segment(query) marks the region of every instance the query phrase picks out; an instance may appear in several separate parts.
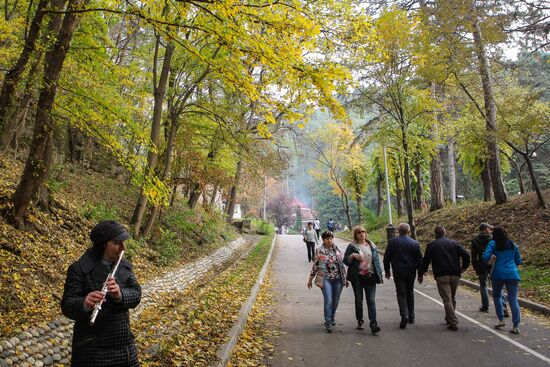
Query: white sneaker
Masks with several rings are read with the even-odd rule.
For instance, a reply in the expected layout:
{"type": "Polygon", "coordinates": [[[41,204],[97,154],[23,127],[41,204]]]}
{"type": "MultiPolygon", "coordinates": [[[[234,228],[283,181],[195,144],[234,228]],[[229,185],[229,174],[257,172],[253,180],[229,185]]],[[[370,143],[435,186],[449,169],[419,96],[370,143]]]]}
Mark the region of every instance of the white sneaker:
{"type": "Polygon", "coordinates": [[[499,321],[495,326],[496,329],[500,329],[504,327],[505,327],[505,322],[503,321],[499,321]]]}

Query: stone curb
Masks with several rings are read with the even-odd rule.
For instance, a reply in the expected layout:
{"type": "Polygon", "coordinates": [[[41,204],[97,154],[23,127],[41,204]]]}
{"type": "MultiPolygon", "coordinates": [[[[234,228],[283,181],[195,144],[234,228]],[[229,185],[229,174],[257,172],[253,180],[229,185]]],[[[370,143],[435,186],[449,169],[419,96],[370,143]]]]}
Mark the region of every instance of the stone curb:
{"type": "MultiPolygon", "coordinates": [[[[530,310],[538,312],[550,316],[550,307],[522,298],[518,297],[518,301],[521,306],[530,310]]],[[[465,279],[460,278],[460,284],[474,289],[479,290],[480,288],[479,284],[465,279]]],[[[350,239],[343,236],[339,236],[335,234],[335,237],[349,241],[350,239]]],[[[492,296],[492,289],[488,287],[488,291],[492,296]]],[[[379,251],[380,252],[383,256],[383,251],[379,251]]]]}
{"type": "MultiPolygon", "coordinates": [[[[518,296],[518,301],[520,306],[524,307],[533,311],[539,312],[545,315],[550,315],[550,307],[530,301],[526,299],[520,298],[518,296]]],[[[474,289],[479,290],[480,286],[477,283],[461,278],[459,283],[461,284],[474,289]]],[[[488,287],[488,291],[492,296],[492,289],[488,287]]]]}
{"type": "MultiPolygon", "coordinates": [[[[72,332],[74,322],[61,315],[58,319],[24,330],[17,335],[0,337],[0,367],[43,367],[55,365],[69,365],[70,361],[72,332]]],[[[183,289],[200,277],[214,266],[222,263],[239,251],[248,242],[241,237],[218,249],[214,252],[182,267],[174,269],[159,277],[147,283],[142,285],[142,299],[140,305],[130,313],[131,320],[136,320],[141,312],[147,307],[154,304],[158,295],[172,290],[183,289]]]]}
{"type": "Polygon", "coordinates": [[[267,270],[269,266],[277,235],[274,235],[270,249],[256,283],[252,289],[249,297],[241,308],[238,321],[231,329],[229,332],[229,341],[221,346],[218,350],[216,354],[220,360],[212,366],[217,367],[223,367],[227,366],[232,356],[232,353],[237,343],[239,337],[243,330],[248,318],[248,316],[254,304],[260,287],[263,283],[267,270]]]}

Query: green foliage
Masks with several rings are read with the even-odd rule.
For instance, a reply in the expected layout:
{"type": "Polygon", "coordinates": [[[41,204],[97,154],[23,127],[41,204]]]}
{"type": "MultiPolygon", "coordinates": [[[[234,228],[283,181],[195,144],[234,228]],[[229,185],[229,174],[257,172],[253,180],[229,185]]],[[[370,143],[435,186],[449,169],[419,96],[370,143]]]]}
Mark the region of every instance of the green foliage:
{"type": "Polygon", "coordinates": [[[274,234],[274,226],[268,222],[261,219],[253,219],[252,222],[253,228],[255,228],[256,233],[262,235],[270,235],[270,236],[274,234]]]}
{"type": "Polygon", "coordinates": [[[126,260],[133,261],[131,260],[142,254],[146,246],[146,240],[142,238],[138,238],[140,239],[130,239],[124,242],[125,248],[125,252],[124,257],[128,259],[126,260]]]}
{"type": "Polygon", "coordinates": [[[119,216],[117,209],[113,206],[108,206],[103,203],[91,204],[93,203],[85,203],[80,210],[80,214],[87,219],[97,222],[105,220],[117,220],[119,216]]]}
{"type": "Polygon", "coordinates": [[[293,229],[297,232],[301,233],[302,227],[303,226],[302,219],[301,210],[299,206],[296,209],[296,218],[293,229]]]}
{"type": "MultiPolygon", "coordinates": [[[[375,211],[365,207],[363,212],[364,218],[364,223],[365,229],[369,232],[377,230],[381,228],[385,228],[388,223],[388,217],[387,210],[384,210],[381,216],[377,216],[375,211]]],[[[393,218],[397,218],[397,214],[395,211],[392,212],[393,218]]]]}
{"type": "Polygon", "coordinates": [[[168,229],[164,230],[161,228],[159,228],[160,236],[154,244],[154,248],[158,254],[158,263],[164,266],[168,265],[180,259],[182,255],[182,250],[181,243],[176,233],[168,229]]]}

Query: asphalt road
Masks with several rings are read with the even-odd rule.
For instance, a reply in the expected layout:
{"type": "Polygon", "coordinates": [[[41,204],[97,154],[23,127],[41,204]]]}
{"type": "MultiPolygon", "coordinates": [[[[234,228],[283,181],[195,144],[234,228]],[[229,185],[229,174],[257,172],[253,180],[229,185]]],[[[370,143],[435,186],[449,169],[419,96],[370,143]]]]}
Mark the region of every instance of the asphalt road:
{"type": "MultiPolygon", "coordinates": [[[[533,367],[550,365],[550,330],[537,321],[522,314],[522,322],[519,335],[510,334],[511,320],[506,318],[507,326],[500,332],[492,327],[498,321],[491,306],[490,313],[479,313],[479,294],[460,288],[457,297],[457,310],[459,314],[459,330],[455,332],[447,330],[444,323],[444,311],[433,279],[427,277],[422,285],[415,284],[415,306],[416,322],[403,330],[399,329],[399,316],[393,280],[385,280],[384,284],[378,286],[376,300],[379,326],[383,329],[378,335],[371,335],[366,319],[366,330],[356,330],[353,292],[351,287],[343,289],[336,317],[336,325],[332,334],[325,333],[322,307],[323,303],[321,291],[315,287],[310,290],[305,286],[312,266],[307,260],[306,248],[300,236],[279,236],[273,263],[273,275],[276,286],[277,317],[280,321],[281,333],[273,358],[269,361],[269,365],[278,367],[289,366],[343,367],[348,366],[492,366],[510,366],[533,367]]],[[[344,251],[348,243],[335,238],[338,246],[344,251]]],[[[367,319],[366,303],[363,311],[367,319]]]]}

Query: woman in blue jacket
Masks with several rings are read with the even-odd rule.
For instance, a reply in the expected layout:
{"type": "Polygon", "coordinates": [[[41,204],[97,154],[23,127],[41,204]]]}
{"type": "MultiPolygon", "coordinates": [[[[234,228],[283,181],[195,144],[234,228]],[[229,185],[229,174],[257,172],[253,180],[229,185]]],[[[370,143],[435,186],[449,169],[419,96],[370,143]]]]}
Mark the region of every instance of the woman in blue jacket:
{"type": "Polygon", "coordinates": [[[513,328],[509,331],[514,334],[519,334],[520,314],[520,310],[518,300],[518,289],[519,281],[521,280],[517,266],[521,264],[521,258],[518,246],[509,238],[504,228],[500,226],[495,226],[493,230],[493,240],[490,241],[482,257],[483,261],[487,263],[494,262],[491,275],[491,279],[493,286],[493,297],[496,313],[499,321],[495,326],[498,330],[506,325],[503,319],[503,308],[501,296],[503,287],[506,286],[510,308],[512,313],[513,328]]]}

